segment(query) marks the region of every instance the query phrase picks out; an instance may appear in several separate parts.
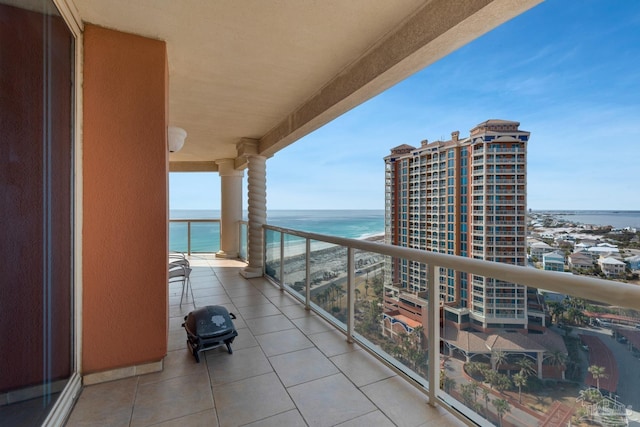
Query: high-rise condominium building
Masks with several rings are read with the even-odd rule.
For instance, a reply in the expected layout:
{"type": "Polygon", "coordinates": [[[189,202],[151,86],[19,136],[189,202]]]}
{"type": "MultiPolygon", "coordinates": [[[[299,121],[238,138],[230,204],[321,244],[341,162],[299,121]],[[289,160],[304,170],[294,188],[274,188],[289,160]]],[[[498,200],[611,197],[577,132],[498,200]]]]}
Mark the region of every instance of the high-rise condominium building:
{"type": "MultiPolygon", "coordinates": [[[[519,129],[519,122],[500,120],[488,120],[474,127],[467,138],[460,139],[457,131],[452,133],[449,141],[422,142],[419,148],[403,145],[392,149],[390,155],[385,157],[386,175],[385,235],[387,243],[407,247],[517,265],[526,265],[526,152],[530,133],[519,129]]],[[[461,328],[485,331],[508,328],[522,330],[544,324],[543,312],[527,309],[527,287],[440,267],[436,272],[445,319],[461,328]]],[[[397,321],[413,323],[421,321],[424,314],[424,296],[428,285],[426,265],[401,259],[389,259],[386,270],[385,317],[389,325],[397,321]]]]}

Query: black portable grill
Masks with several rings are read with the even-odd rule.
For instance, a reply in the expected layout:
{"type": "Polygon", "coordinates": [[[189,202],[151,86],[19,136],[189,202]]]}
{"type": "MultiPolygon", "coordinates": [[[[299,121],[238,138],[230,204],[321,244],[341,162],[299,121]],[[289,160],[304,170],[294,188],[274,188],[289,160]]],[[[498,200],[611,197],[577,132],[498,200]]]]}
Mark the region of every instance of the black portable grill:
{"type": "Polygon", "coordinates": [[[237,317],[232,313],[229,313],[225,307],[217,305],[213,305],[194,310],[184,317],[185,323],[181,324],[185,328],[187,335],[187,342],[198,364],[200,360],[199,354],[200,352],[216,348],[225,344],[230,355],[232,353],[231,344],[238,334],[232,320],[237,317]]]}

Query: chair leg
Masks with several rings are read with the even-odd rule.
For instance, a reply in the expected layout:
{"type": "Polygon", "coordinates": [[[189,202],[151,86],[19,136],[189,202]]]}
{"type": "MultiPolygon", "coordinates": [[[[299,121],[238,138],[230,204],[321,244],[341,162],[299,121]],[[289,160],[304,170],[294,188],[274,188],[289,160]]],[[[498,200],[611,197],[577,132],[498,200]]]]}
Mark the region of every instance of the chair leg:
{"type": "Polygon", "coordinates": [[[190,283],[190,279],[191,278],[187,277],[183,281],[181,297],[180,306],[182,306],[183,299],[186,293],[186,296],[188,301],[189,292],[191,293],[192,301],[192,303],[195,309],[195,298],[194,296],[192,287],[190,283]]]}
{"type": "Polygon", "coordinates": [[[181,294],[180,307],[182,306],[183,300],[184,295],[185,291],[186,278],[185,277],[182,281],[182,289],[181,294]]]}
{"type": "Polygon", "coordinates": [[[190,278],[187,278],[187,287],[189,291],[190,289],[192,299],[192,303],[195,309],[195,298],[193,293],[193,289],[190,282],[190,278]]]}

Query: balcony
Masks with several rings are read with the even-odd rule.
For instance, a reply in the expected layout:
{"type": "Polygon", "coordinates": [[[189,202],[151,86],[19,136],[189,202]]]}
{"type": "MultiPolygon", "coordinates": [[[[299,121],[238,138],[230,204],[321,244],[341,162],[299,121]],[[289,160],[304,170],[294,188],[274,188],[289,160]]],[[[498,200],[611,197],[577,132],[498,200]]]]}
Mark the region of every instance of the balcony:
{"type": "MultiPolygon", "coordinates": [[[[219,425],[328,425],[369,423],[375,425],[487,425],[487,409],[491,425],[500,423],[490,403],[485,409],[472,405],[462,393],[467,380],[457,378],[464,365],[463,348],[441,352],[430,346],[421,353],[431,360],[436,353],[441,361],[409,367],[410,360],[400,360],[363,335],[363,304],[362,285],[380,274],[386,262],[365,262],[372,256],[392,256],[425,266],[427,284],[439,268],[454,269],[502,283],[516,276],[520,284],[547,283],[552,290],[569,294],[571,289],[581,288],[581,296],[618,303],[621,298],[601,290],[615,286],[632,302],[639,298],[637,289],[597,279],[571,277],[527,268],[496,264],[358,240],[335,238],[265,225],[265,255],[267,278],[244,279],[238,273],[246,264],[236,260],[220,260],[204,254],[192,257],[195,305],[223,304],[239,316],[236,323],[240,335],[233,344],[234,355],[218,349],[208,351],[198,365],[185,347],[185,335],[180,325],[183,317],[193,307],[179,304],[181,288],[169,287],[169,349],[163,371],[85,387],[67,425],[105,424],[122,425],[151,425],[167,422],[184,425],[197,423],[219,425]],[[319,292],[325,288],[335,289],[335,298],[330,299],[319,292]],[[329,269],[333,274],[325,281],[314,279],[329,269]],[[427,366],[444,366],[443,377],[427,366]],[[123,397],[105,399],[106,395],[123,397]],[[440,388],[428,387],[435,382],[440,388]]],[[[518,403],[518,392],[508,391],[498,395],[486,382],[482,385],[491,395],[489,402],[505,397],[511,408],[502,421],[517,426],[533,426],[544,422],[548,408],[529,409],[518,403]]],[[[496,302],[485,306],[506,310],[501,313],[483,313],[482,307],[473,308],[474,313],[485,321],[517,327],[528,315],[519,299],[515,304],[496,302]]],[[[397,317],[408,325],[430,298],[438,308],[440,299],[437,288],[431,298],[426,291],[407,294],[415,308],[397,317]]],[[[425,327],[426,336],[435,336],[453,346],[460,345],[439,318],[440,310],[435,308],[428,317],[441,327],[433,330],[425,327]]],[[[523,400],[546,401],[538,392],[523,392],[523,400]]],[[[623,354],[620,369],[626,369],[638,362],[623,354]]],[[[566,383],[563,394],[578,393],[575,381],[566,383]]],[[[390,305],[400,300],[383,292],[380,298],[390,305]]],[[[514,298],[513,294],[492,290],[492,296],[514,298]]],[[[542,370],[548,374],[554,367],[544,361],[542,370]]],[[[599,354],[589,354],[589,361],[598,359],[599,354]]],[[[615,361],[608,372],[617,373],[615,361]]],[[[577,381],[589,384],[589,377],[577,381]]]]}
{"type": "Polygon", "coordinates": [[[199,365],[186,348],[184,330],[181,326],[183,317],[194,307],[188,304],[179,305],[181,288],[179,284],[170,286],[169,333],[168,354],[165,359],[163,371],[84,387],[66,426],[88,425],[145,426],[166,422],[176,425],[290,425],[335,425],[346,422],[374,425],[412,425],[459,426],[464,424],[441,407],[429,406],[425,395],[356,344],[347,342],[345,335],[317,315],[305,309],[301,303],[263,278],[245,280],[238,273],[246,264],[235,260],[219,260],[207,255],[191,256],[193,290],[197,307],[213,304],[222,304],[238,316],[235,324],[239,334],[232,345],[233,355],[220,348],[204,352],[199,365]]]}

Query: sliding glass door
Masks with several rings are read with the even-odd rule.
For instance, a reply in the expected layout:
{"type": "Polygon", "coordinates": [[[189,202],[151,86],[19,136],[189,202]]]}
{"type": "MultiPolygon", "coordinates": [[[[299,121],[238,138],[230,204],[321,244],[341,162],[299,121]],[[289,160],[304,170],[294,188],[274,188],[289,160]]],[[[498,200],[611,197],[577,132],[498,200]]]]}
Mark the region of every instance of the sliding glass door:
{"type": "Polygon", "coordinates": [[[74,186],[73,113],[74,37],[51,1],[10,2],[20,7],[12,6],[5,0],[0,1],[0,313],[0,425],[38,425],[43,422],[74,372],[73,298],[74,186]]]}

